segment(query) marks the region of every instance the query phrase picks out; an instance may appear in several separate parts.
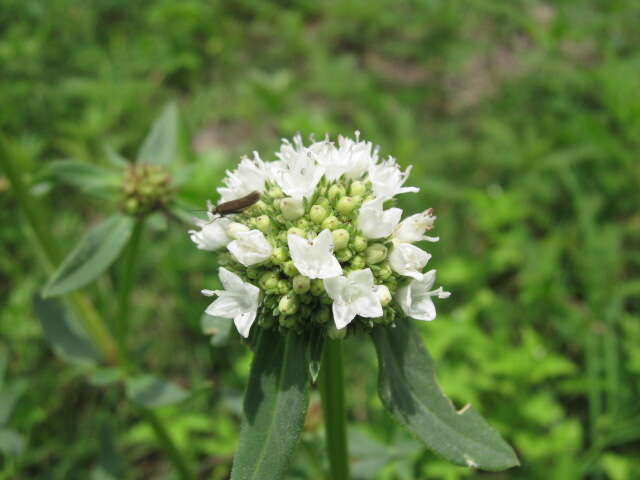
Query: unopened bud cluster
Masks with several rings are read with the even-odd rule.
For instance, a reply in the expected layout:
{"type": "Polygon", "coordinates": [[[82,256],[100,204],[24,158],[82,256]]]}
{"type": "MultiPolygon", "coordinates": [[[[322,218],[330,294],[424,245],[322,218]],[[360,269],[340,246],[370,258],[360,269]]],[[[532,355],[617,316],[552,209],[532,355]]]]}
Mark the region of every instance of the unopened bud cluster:
{"type": "Polygon", "coordinates": [[[149,164],[131,164],[125,171],[122,186],[122,190],[121,209],[128,214],[138,216],[142,216],[156,210],[160,210],[170,202],[174,193],[171,178],[168,173],[163,167],[149,164]]]}
{"type": "Polygon", "coordinates": [[[445,298],[449,294],[440,288],[432,290],[436,271],[422,272],[431,255],[412,244],[421,240],[437,241],[423,234],[433,227],[434,217],[431,209],[401,221],[402,211],[394,207],[396,194],[418,191],[416,187],[403,187],[410,170],[402,172],[393,159],[378,161],[378,150],[368,142],[340,137],[337,145],[327,139],[304,146],[297,136],[292,144],[285,140],[275,162],[263,162],[256,153],[253,159],[244,158],[236,171],[228,172],[224,187],[218,189],[223,203],[243,198],[252,192],[260,193],[259,200],[234,215],[221,217],[210,210],[208,221],[197,221],[199,229],[190,231],[192,240],[202,250],[227,250],[218,255],[219,274],[225,290],[204,290],[204,294],[218,297],[206,311],[212,315],[233,318],[240,333],[246,337],[254,323],[264,328],[274,327],[302,331],[309,328],[320,328],[333,338],[343,337],[348,331],[393,323],[397,315],[405,315],[422,320],[432,320],[436,315],[431,297],[445,298]]]}

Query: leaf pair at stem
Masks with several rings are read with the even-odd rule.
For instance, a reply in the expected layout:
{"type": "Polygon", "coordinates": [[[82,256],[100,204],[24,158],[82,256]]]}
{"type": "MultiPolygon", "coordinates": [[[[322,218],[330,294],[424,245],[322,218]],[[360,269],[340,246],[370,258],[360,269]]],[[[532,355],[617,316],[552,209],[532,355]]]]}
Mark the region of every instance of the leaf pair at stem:
{"type": "MultiPolygon", "coordinates": [[[[397,421],[420,439],[434,452],[456,464],[493,471],[506,469],[520,464],[511,448],[500,436],[476,411],[468,406],[458,412],[438,386],[432,361],[412,323],[404,318],[398,320],[396,328],[380,326],[373,329],[371,335],[375,345],[379,364],[379,394],[384,405],[397,421]]],[[[302,432],[308,403],[308,345],[311,339],[293,332],[283,336],[273,330],[262,330],[258,342],[245,397],[240,441],[231,476],[232,480],[282,479],[302,432]]]]}

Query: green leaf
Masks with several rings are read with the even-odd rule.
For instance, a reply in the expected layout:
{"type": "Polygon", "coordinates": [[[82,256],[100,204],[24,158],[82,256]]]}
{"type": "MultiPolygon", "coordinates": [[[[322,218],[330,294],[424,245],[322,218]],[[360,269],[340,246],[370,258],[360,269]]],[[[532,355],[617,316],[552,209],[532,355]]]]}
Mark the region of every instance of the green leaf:
{"type": "Polygon", "coordinates": [[[242,425],[238,450],[235,457],[231,474],[231,480],[276,480],[283,477],[301,434],[308,405],[307,368],[305,359],[307,347],[305,337],[294,332],[290,332],[285,336],[271,328],[261,333],[251,370],[248,387],[245,394],[242,425]]]}
{"type": "Polygon", "coordinates": [[[126,383],[126,390],[128,398],[142,407],[153,408],[179,403],[189,396],[188,392],[180,386],[172,382],[150,375],[142,376],[128,379],[126,383]]]}
{"type": "Polygon", "coordinates": [[[52,300],[45,300],[37,296],[34,299],[34,309],[42,327],[45,339],[51,346],[55,353],[67,362],[79,365],[94,365],[100,358],[98,353],[85,335],[71,320],[66,311],[58,301],[52,300]]]}
{"type": "Polygon", "coordinates": [[[27,383],[24,381],[17,381],[8,385],[4,385],[0,391],[0,426],[6,424],[12,415],[15,405],[24,393],[27,387],[27,383]]]}
{"type": "Polygon", "coordinates": [[[168,166],[176,156],[178,143],[178,110],[176,104],[172,102],[167,105],[161,114],[154,123],[150,131],[138,153],[137,162],[166,166],[168,166]]]}
{"type": "Polygon", "coordinates": [[[82,287],[95,279],[111,265],[118,257],[131,235],[135,220],[131,217],[120,214],[115,214],[90,230],[82,238],[76,247],[72,250],[52,276],[43,290],[44,298],[61,295],[82,287]]]}
{"type": "Polygon", "coordinates": [[[432,450],[453,463],[494,471],[503,470],[520,464],[512,449],[480,415],[468,405],[460,411],[456,411],[452,403],[441,390],[436,380],[433,363],[411,321],[400,317],[395,328],[379,326],[373,329],[372,334],[378,356],[379,368],[379,394],[384,405],[401,424],[416,435],[432,450]]]}
{"type": "Polygon", "coordinates": [[[6,428],[0,428],[0,452],[6,455],[18,456],[21,455],[25,447],[25,441],[23,436],[19,433],[12,429],[6,428]]]}
{"type": "Polygon", "coordinates": [[[210,342],[212,346],[217,347],[226,346],[233,330],[233,321],[227,318],[217,317],[203,314],[201,321],[201,326],[202,330],[205,335],[211,335],[211,339],[210,342]]]}
{"type": "Polygon", "coordinates": [[[122,181],[121,173],[94,165],[70,160],[50,162],[45,166],[40,176],[44,179],[49,179],[70,185],[88,194],[95,195],[103,198],[111,196],[118,192],[122,181]]]}

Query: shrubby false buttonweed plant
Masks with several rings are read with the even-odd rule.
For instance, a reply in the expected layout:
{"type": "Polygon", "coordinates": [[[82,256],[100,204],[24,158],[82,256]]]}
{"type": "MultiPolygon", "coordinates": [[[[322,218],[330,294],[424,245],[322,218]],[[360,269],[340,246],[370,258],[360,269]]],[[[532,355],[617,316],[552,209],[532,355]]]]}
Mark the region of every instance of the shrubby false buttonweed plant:
{"type": "Polygon", "coordinates": [[[217,297],[205,312],[209,315],[233,319],[239,333],[246,338],[255,322],[263,328],[279,327],[303,330],[309,325],[325,325],[331,338],[341,338],[348,329],[369,328],[377,324],[393,324],[397,315],[402,313],[415,319],[430,321],[437,315],[432,298],[446,298],[450,294],[441,288],[433,289],[436,270],[423,271],[432,255],[413,244],[421,240],[438,241],[425,233],[432,229],[436,219],[431,209],[401,219],[403,211],[394,206],[398,194],[418,192],[418,188],[404,186],[412,167],[402,171],[393,158],[380,161],[378,150],[369,142],[361,140],[357,131],[355,139],[339,136],[337,144],[326,139],[305,146],[299,135],[291,141],[284,140],[274,162],[263,161],[257,152],[250,158],[243,158],[236,170],[227,172],[223,187],[218,188],[221,203],[236,200],[252,192],[260,192],[260,200],[232,218],[218,216],[210,203],[208,221],[199,221],[197,230],[190,231],[191,238],[198,248],[213,251],[227,249],[219,258],[219,276],[225,290],[203,290],[204,295],[217,297]]]}

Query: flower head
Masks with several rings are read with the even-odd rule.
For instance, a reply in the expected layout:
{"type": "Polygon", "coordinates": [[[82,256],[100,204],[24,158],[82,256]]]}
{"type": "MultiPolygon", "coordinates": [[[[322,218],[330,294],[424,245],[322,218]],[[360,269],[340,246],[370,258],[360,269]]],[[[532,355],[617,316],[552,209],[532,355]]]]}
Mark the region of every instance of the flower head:
{"type": "Polygon", "coordinates": [[[411,167],[401,170],[394,159],[379,160],[377,146],[360,139],[358,131],[355,139],[340,136],[336,143],[327,138],[305,145],[298,134],[292,141],[284,140],[273,161],[263,161],[256,152],[252,159],[243,158],[236,169],[229,172],[218,191],[222,202],[240,198],[254,191],[261,193],[260,200],[227,218],[210,214],[209,222],[197,222],[198,229],[188,232],[197,247],[204,250],[229,250],[219,256],[220,274],[225,290],[204,292],[218,297],[207,310],[209,314],[233,318],[240,333],[246,337],[254,321],[260,328],[303,329],[321,329],[337,339],[354,330],[393,324],[397,315],[406,315],[423,320],[436,317],[432,297],[446,298],[449,294],[441,289],[431,290],[436,272],[422,273],[431,255],[413,244],[422,240],[437,240],[425,234],[433,228],[435,218],[431,209],[401,220],[403,211],[395,206],[395,195],[419,190],[414,187],[404,187],[411,167]]]}

